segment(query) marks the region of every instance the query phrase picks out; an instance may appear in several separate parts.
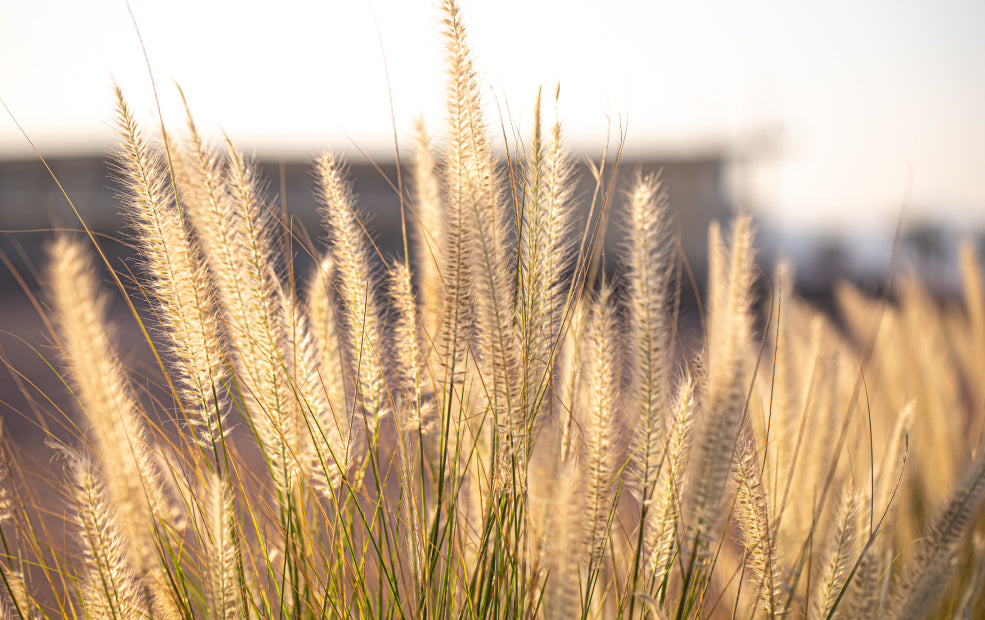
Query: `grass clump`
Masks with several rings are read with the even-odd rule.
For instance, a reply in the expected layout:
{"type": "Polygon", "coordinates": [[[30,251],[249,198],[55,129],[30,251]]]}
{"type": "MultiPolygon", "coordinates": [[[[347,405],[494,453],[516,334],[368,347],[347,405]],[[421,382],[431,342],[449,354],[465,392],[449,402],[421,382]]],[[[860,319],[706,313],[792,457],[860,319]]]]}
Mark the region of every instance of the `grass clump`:
{"type": "Polygon", "coordinates": [[[48,436],[64,472],[56,507],[32,496],[18,452],[5,444],[0,519],[2,606],[8,617],[165,618],[530,617],[922,617],[984,614],[981,506],[985,492],[985,454],[980,445],[985,377],[985,305],[977,262],[965,251],[963,304],[942,308],[914,281],[904,280],[896,300],[875,300],[848,286],[837,295],[844,329],[793,294],[790,270],[783,267],[758,319],[753,220],[739,215],[726,236],[716,223],[710,230],[707,311],[702,342],[684,347],[677,331],[681,272],[668,197],[657,178],[639,176],[626,198],[618,287],[599,270],[600,216],[576,235],[572,168],[559,121],[543,130],[539,95],[532,134],[504,161],[493,148],[458,6],[444,1],[448,113],[439,149],[419,122],[406,210],[404,256],[380,265],[340,156],[324,153],[315,163],[326,247],[302,243],[271,210],[252,162],[231,144],[207,145],[192,120],[157,143],[146,140],[117,88],[118,172],[126,188],[122,201],[141,258],[135,277],[96,264],[89,243],[64,235],[52,243],[46,281],[63,377],[82,415],[71,440],[48,436]],[[159,361],[158,378],[141,378],[120,362],[106,317],[105,272],[124,295],[159,361]],[[300,248],[311,257],[311,271],[295,281],[293,254],[300,248]],[[139,386],[150,380],[166,388],[153,398],[139,386]]]}

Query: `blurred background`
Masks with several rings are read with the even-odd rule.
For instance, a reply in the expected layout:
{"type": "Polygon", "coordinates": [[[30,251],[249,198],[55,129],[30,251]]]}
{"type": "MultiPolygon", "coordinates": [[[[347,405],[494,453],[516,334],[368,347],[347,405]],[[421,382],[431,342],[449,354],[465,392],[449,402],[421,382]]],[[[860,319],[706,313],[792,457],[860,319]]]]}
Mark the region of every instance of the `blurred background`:
{"type": "MultiPolygon", "coordinates": [[[[619,187],[624,189],[637,170],[663,170],[690,259],[701,275],[707,224],[743,208],[758,217],[760,260],[768,271],[778,255],[794,261],[800,289],[822,298],[837,277],[879,284],[889,272],[898,222],[903,226],[900,267],[922,274],[940,294],[953,293],[958,282],[954,247],[964,237],[981,244],[985,209],[985,2],[968,0],[796,3],[720,0],[701,3],[616,0],[461,0],[493,130],[529,135],[536,89],[543,84],[548,122],[555,84],[561,84],[557,110],[576,156],[599,161],[608,143],[610,157],[625,134],[619,187]]],[[[390,240],[398,229],[396,194],[376,166],[394,178],[394,153],[409,157],[412,120],[422,115],[439,134],[444,113],[440,11],[432,0],[323,1],[131,0],[132,17],[124,0],[4,0],[0,7],[0,97],[52,167],[88,222],[101,232],[115,235],[120,223],[106,155],[114,147],[111,83],[118,81],[148,133],[155,135],[158,115],[147,61],[156,81],[162,114],[169,127],[181,127],[182,113],[174,82],[181,83],[200,127],[215,139],[224,131],[239,147],[255,154],[270,178],[270,200],[314,223],[310,158],[323,149],[343,150],[352,165],[357,191],[377,233],[390,240]]],[[[0,119],[0,238],[6,261],[29,281],[52,227],[78,228],[77,221],[10,115],[0,119]]],[[[37,342],[43,330],[8,268],[0,269],[0,329],[37,342]]],[[[8,350],[22,345],[13,338],[2,338],[8,350]]],[[[0,398],[13,398],[9,381],[0,398]]]]}
{"type": "MultiPolygon", "coordinates": [[[[848,277],[868,276],[888,268],[895,225],[901,217],[917,251],[945,254],[959,235],[977,236],[985,220],[985,3],[972,0],[797,3],[613,1],[461,0],[491,118],[528,134],[537,85],[549,93],[560,83],[558,111],[574,150],[596,160],[626,132],[624,170],[664,167],[675,207],[694,216],[682,218],[685,237],[704,238],[703,221],[741,207],[760,219],[764,259],[782,251],[797,263],[801,283],[821,286],[837,272],[848,277]]],[[[422,114],[438,132],[444,112],[439,9],[432,0],[306,1],[257,2],[246,0],[131,0],[132,15],[140,30],[168,125],[181,126],[180,103],[172,82],[183,86],[200,126],[215,137],[223,130],[242,148],[251,151],[273,171],[271,195],[286,189],[289,209],[305,211],[311,202],[305,162],[321,149],[346,151],[364,189],[362,205],[370,211],[395,196],[366,162],[388,163],[399,146],[407,157],[412,119],[422,114]],[[285,162],[290,183],[280,188],[276,171],[285,162]]],[[[0,4],[0,96],[42,153],[53,160],[67,189],[94,223],[111,227],[117,220],[103,162],[113,144],[111,82],[118,81],[149,132],[157,115],[147,64],[125,0],[13,0],[0,4]]],[[[0,230],[18,230],[74,223],[11,118],[0,118],[0,230]]]]}

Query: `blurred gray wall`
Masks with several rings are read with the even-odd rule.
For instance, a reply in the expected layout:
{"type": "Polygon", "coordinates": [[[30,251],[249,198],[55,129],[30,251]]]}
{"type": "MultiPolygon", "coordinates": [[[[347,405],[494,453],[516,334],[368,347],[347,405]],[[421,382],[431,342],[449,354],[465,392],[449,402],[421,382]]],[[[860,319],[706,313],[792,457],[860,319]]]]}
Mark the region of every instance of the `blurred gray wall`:
{"type": "MultiPolygon", "coordinates": [[[[684,250],[700,278],[704,273],[708,223],[714,219],[723,220],[731,214],[731,204],[724,186],[726,157],[712,154],[694,157],[639,159],[622,159],[607,209],[606,260],[611,262],[621,253],[626,237],[626,196],[638,171],[647,174],[660,172],[674,211],[684,250]]],[[[77,229],[80,225],[57,186],[42,164],[36,160],[0,160],[0,229],[8,232],[43,229],[61,226],[77,229]]],[[[105,156],[51,158],[49,165],[90,227],[99,232],[116,235],[124,224],[118,208],[119,186],[114,177],[112,160],[105,156]]],[[[368,219],[368,227],[382,248],[395,253],[400,246],[400,202],[395,187],[397,183],[396,164],[385,162],[376,167],[368,163],[351,163],[350,170],[359,204],[368,219]]],[[[322,235],[316,211],[315,186],[311,163],[303,161],[260,160],[259,165],[267,182],[266,198],[277,212],[283,207],[318,240],[322,235]]],[[[573,194],[583,221],[595,193],[595,181],[587,165],[578,163],[576,171],[579,181],[573,194]]],[[[409,191],[409,175],[403,172],[404,191],[409,191]]],[[[614,167],[610,162],[605,168],[610,174],[614,167]]],[[[27,240],[36,235],[21,235],[27,240]]]]}

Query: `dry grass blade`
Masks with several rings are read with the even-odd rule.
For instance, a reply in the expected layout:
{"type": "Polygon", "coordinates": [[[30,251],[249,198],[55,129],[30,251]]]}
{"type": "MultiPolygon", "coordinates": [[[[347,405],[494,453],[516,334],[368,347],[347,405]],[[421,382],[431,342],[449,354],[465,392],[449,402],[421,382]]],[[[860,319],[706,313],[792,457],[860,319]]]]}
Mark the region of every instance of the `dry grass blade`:
{"type": "Polygon", "coordinates": [[[416,241],[414,245],[419,288],[423,293],[421,299],[422,324],[430,339],[437,337],[441,317],[442,279],[448,268],[447,245],[447,229],[445,206],[441,196],[440,180],[437,175],[437,162],[423,119],[418,119],[415,124],[415,138],[412,176],[418,226],[414,228],[416,241]]]}
{"type": "Polygon", "coordinates": [[[587,338],[592,352],[585,373],[588,379],[584,437],[585,452],[582,465],[585,477],[585,504],[589,515],[585,522],[585,539],[588,549],[590,566],[597,568],[602,559],[608,538],[608,528],[616,493],[616,476],[620,466],[621,440],[618,422],[618,351],[620,347],[615,314],[611,299],[611,290],[604,284],[594,304],[587,331],[587,338]]]}
{"type": "Polygon", "coordinates": [[[380,337],[380,313],[371,266],[371,257],[363,226],[356,212],[341,158],[327,153],[318,160],[317,171],[323,205],[322,216],[330,239],[332,256],[338,276],[338,292],[347,322],[349,356],[355,367],[357,382],[355,395],[359,413],[374,429],[385,405],[385,382],[382,372],[383,349],[380,337]]]}
{"type": "MultiPolygon", "coordinates": [[[[631,230],[628,263],[628,332],[630,381],[630,424],[634,425],[632,440],[633,456],[630,487],[644,507],[644,530],[650,530],[647,506],[652,500],[662,467],[673,457],[664,451],[669,428],[673,421],[667,418],[671,372],[669,347],[671,339],[669,303],[669,287],[673,253],[670,244],[668,196],[655,177],[637,178],[629,203],[631,230]]],[[[645,531],[644,536],[648,541],[660,536],[656,532],[645,531]]]]}
{"type": "Polygon", "coordinates": [[[106,499],[93,464],[83,455],[68,455],[73,496],[76,506],[76,518],[80,532],[86,571],[82,578],[84,584],[82,588],[86,613],[91,617],[123,619],[146,616],[143,598],[137,575],[127,560],[128,555],[123,535],[116,525],[110,502],[106,499]]]}
{"type": "Polygon", "coordinates": [[[105,318],[106,296],[99,288],[95,269],[85,247],[63,236],[52,246],[50,276],[51,293],[61,329],[63,352],[78,392],[79,401],[85,412],[92,435],[92,445],[98,456],[119,527],[128,541],[129,556],[139,575],[148,570],[156,561],[154,532],[159,518],[165,518],[170,512],[152,456],[152,446],[123,369],[109,340],[105,318]]]}
{"type": "Polygon", "coordinates": [[[858,527],[861,504],[861,494],[849,492],[841,500],[836,519],[833,523],[834,527],[830,533],[824,556],[826,560],[822,563],[822,573],[815,586],[811,604],[814,618],[827,618],[834,608],[839,593],[843,587],[850,568],[852,559],[859,547],[856,543],[859,537],[858,527]]]}
{"type": "Polygon", "coordinates": [[[985,494],[985,450],[979,449],[977,456],[968,468],[961,483],[957,486],[941,512],[934,521],[928,534],[920,543],[918,550],[905,566],[901,579],[894,589],[888,608],[895,618],[923,618],[934,610],[937,596],[946,582],[952,569],[950,562],[962,540],[966,538],[976,523],[973,519],[980,511],[985,494]]]}
{"type": "Polygon", "coordinates": [[[711,269],[708,338],[708,385],[702,408],[702,418],[697,423],[691,466],[692,476],[689,487],[689,521],[692,528],[707,542],[715,537],[713,529],[718,519],[718,511],[732,467],[733,457],[744,417],[746,397],[749,385],[749,362],[746,349],[751,341],[751,307],[753,276],[752,222],[748,216],[740,216],[734,223],[728,271],[725,271],[723,249],[717,244],[717,236],[713,230],[710,240],[712,257],[721,254],[721,258],[710,260],[711,269]]]}
{"type": "Polygon", "coordinates": [[[200,252],[186,230],[185,222],[174,201],[175,194],[169,183],[167,172],[144,139],[123,97],[122,91],[116,86],[118,129],[124,148],[117,162],[124,186],[128,188],[125,204],[127,214],[134,226],[148,277],[152,284],[153,304],[167,332],[168,340],[182,386],[181,401],[189,409],[188,420],[198,428],[198,435],[204,447],[211,450],[221,441],[224,426],[223,401],[219,398],[226,375],[216,318],[214,294],[200,252]]]}

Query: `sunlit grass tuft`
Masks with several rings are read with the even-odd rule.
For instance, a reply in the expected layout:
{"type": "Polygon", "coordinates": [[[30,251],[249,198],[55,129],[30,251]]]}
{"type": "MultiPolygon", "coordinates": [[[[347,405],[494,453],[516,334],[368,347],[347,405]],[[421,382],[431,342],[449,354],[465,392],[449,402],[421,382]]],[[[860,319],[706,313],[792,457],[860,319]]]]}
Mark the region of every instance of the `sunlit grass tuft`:
{"type": "Polygon", "coordinates": [[[977,261],[969,248],[962,250],[963,303],[944,307],[913,279],[903,281],[894,297],[873,298],[848,286],[840,290],[838,323],[795,295],[788,266],[770,280],[756,266],[754,221],[746,213],[710,230],[704,340],[681,342],[681,264],[670,197],[658,178],[638,176],[629,192],[578,231],[574,168],[557,118],[545,132],[538,92],[533,127],[501,156],[486,121],[462,16],[455,0],[444,0],[448,117],[433,139],[421,120],[416,131],[410,189],[403,200],[406,256],[379,258],[341,157],[327,152],[314,162],[326,244],[302,243],[271,208],[256,168],[233,144],[204,142],[192,119],[159,143],[146,138],[116,89],[121,202],[140,261],[133,275],[96,262],[90,241],[62,235],[52,243],[45,281],[60,372],[78,413],[72,437],[45,436],[64,476],[50,481],[58,496],[38,500],[25,456],[4,443],[0,485],[0,610],[18,618],[262,618],[981,617],[985,612],[983,397],[985,382],[985,300],[977,261]],[[126,295],[160,365],[156,377],[122,363],[105,309],[113,293],[126,295]],[[600,269],[600,225],[609,215],[629,243],[609,250],[610,270],[600,269]],[[295,253],[308,253],[310,272],[294,277],[295,253]]]}

